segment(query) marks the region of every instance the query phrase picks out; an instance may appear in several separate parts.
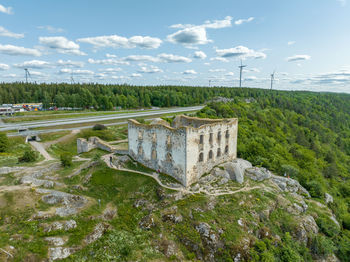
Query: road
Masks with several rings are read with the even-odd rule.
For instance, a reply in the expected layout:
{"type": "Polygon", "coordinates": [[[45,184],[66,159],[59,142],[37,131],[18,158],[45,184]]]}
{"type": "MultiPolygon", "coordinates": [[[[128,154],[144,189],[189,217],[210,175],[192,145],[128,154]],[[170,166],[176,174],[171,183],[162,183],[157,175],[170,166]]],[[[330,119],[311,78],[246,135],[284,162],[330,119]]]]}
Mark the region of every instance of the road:
{"type": "Polygon", "coordinates": [[[35,121],[16,123],[10,123],[0,126],[0,132],[3,131],[17,130],[23,128],[43,128],[47,127],[68,125],[77,124],[89,123],[102,121],[117,120],[133,118],[154,116],[159,115],[184,112],[195,111],[199,110],[203,108],[203,106],[196,106],[192,107],[186,107],[166,109],[154,110],[150,112],[148,111],[146,112],[128,113],[112,115],[107,115],[84,117],[79,117],[71,119],[44,120],[39,121],[35,121]]]}

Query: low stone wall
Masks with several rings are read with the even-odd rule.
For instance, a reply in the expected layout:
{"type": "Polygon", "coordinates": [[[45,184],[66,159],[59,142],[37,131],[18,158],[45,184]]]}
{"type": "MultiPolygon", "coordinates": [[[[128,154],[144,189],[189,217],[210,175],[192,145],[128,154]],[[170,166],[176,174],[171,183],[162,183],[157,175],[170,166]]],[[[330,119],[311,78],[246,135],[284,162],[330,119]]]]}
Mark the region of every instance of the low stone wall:
{"type": "Polygon", "coordinates": [[[115,152],[115,148],[106,142],[97,137],[91,137],[87,140],[83,138],[78,138],[77,141],[77,148],[78,154],[85,152],[88,152],[95,148],[98,148],[105,151],[112,152],[110,153],[115,152]]]}

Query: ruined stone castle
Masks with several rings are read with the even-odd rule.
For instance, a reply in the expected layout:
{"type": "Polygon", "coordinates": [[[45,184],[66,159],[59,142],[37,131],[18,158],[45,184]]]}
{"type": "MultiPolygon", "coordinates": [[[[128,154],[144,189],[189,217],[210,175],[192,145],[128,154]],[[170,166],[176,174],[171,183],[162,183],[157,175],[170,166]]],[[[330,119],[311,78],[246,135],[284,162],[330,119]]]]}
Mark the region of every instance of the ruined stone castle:
{"type": "Polygon", "coordinates": [[[186,187],[197,181],[201,175],[208,172],[215,166],[222,163],[236,158],[237,154],[237,141],[238,121],[236,118],[230,119],[205,119],[183,116],[178,116],[173,120],[172,125],[165,121],[160,119],[156,119],[149,124],[142,124],[137,121],[132,119],[128,121],[128,139],[129,155],[139,162],[148,167],[170,175],[180,182],[186,187]]]}

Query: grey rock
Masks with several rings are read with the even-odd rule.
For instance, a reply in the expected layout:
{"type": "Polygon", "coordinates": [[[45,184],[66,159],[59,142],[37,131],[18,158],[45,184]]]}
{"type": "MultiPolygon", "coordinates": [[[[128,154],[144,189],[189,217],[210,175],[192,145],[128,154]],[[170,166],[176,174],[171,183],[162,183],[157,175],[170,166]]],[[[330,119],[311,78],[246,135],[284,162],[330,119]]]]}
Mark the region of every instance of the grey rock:
{"type": "Polygon", "coordinates": [[[170,221],[174,223],[179,223],[183,221],[183,216],[180,214],[165,214],[162,216],[162,220],[165,221],[170,221]]]}
{"type": "Polygon", "coordinates": [[[86,244],[90,244],[94,242],[103,236],[103,235],[107,230],[109,227],[109,225],[104,223],[100,223],[96,225],[92,233],[91,233],[84,239],[84,243],[86,244]]]}
{"type": "Polygon", "coordinates": [[[0,170],[0,175],[11,173],[20,171],[26,168],[24,167],[1,167],[0,170]]]}
{"type": "Polygon", "coordinates": [[[255,181],[262,181],[271,178],[272,174],[270,171],[265,168],[251,167],[253,168],[247,168],[246,171],[246,175],[251,179],[255,181]]]}
{"type": "Polygon", "coordinates": [[[176,255],[177,249],[177,247],[174,241],[171,241],[167,240],[169,241],[163,241],[162,244],[162,250],[165,256],[169,258],[170,257],[176,255]]]}
{"type": "Polygon", "coordinates": [[[212,175],[216,177],[220,177],[230,179],[230,177],[229,173],[225,170],[218,167],[216,167],[216,169],[215,167],[211,173],[212,175]]]}
{"type": "Polygon", "coordinates": [[[242,159],[237,158],[231,162],[225,164],[224,166],[226,170],[229,174],[231,179],[232,180],[236,181],[241,184],[244,182],[244,176],[246,169],[251,168],[252,168],[252,164],[249,161],[242,159]]]}
{"type": "Polygon", "coordinates": [[[57,246],[63,246],[66,242],[67,241],[60,237],[47,237],[43,239],[45,239],[45,241],[47,241],[50,245],[57,246]]]}
{"type": "Polygon", "coordinates": [[[49,248],[49,260],[51,261],[59,259],[63,259],[66,258],[76,251],[76,249],[75,248],[63,247],[52,247],[54,248],[49,248]]]}
{"type": "Polygon", "coordinates": [[[218,183],[218,185],[223,185],[229,182],[229,179],[227,178],[222,178],[218,183]]]}
{"type": "Polygon", "coordinates": [[[332,202],[334,201],[332,196],[330,194],[326,193],[325,194],[325,200],[326,204],[330,203],[334,203],[332,202]]]}
{"type": "Polygon", "coordinates": [[[55,231],[60,230],[67,231],[73,229],[77,227],[76,221],[74,220],[69,220],[67,221],[57,221],[50,224],[41,224],[41,228],[42,227],[44,232],[47,233],[52,232],[50,231],[55,231]]]}

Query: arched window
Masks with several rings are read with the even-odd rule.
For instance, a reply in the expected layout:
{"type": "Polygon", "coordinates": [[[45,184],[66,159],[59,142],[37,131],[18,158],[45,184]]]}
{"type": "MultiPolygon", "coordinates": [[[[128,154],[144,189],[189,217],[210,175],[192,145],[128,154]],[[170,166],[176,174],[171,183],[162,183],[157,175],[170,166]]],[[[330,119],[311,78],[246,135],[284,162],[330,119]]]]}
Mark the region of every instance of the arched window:
{"type": "Polygon", "coordinates": [[[167,145],[170,146],[171,144],[171,137],[169,134],[167,137],[167,145]]]}
{"type": "Polygon", "coordinates": [[[225,137],[228,138],[229,138],[230,134],[229,136],[229,132],[230,131],[226,130],[225,137]]]}
{"type": "Polygon", "coordinates": [[[211,149],[209,152],[209,159],[212,159],[213,157],[213,153],[211,149]]]}
{"type": "Polygon", "coordinates": [[[152,141],[154,144],[157,140],[157,138],[156,133],[153,133],[152,136],[152,141]]]}
{"type": "Polygon", "coordinates": [[[219,147],[217,150],[217,157],[220,157],[221,155],[221,149],[219,147]]]}
{"type": "Polygon", "coordinates": [[[154,149],[152,149],[152,153],[151,156],[152,160],[156,160],[157,158],[157,151],[154,149]]]}
{"type": "Polygon", "coordinates": [[[143,139],[143,131],[141,130],[139,130],[138,135],[138,139],[143,139]]]}
{"type": "Polygon", "coordinates": [[[199,156],[199,162],[203,162],[203,153],[200,153],[199,156]]]}
{"type": "Polygon", "coordinates": [[[200,135],[200,139],[199,143],[202,144],[203,144],[204,140],[204,135],[200,135]]]}
{"type": "Polygon", "coordinates": [[[217,135],[217,138],[220,143],[221,140],[221,131],[219,131],[217,135]]]}
{"type": "Polygon", "coordinates": [[[228,154],[229,150],[228,144],[227,146],[226,144],[225,150],[225,154],[228,154]]]}
{"type": "Polygon", "coordinates": [[[210,133],[209,138],[209,142],[212,143],[213,141],[213,133],[210,133]]]}

